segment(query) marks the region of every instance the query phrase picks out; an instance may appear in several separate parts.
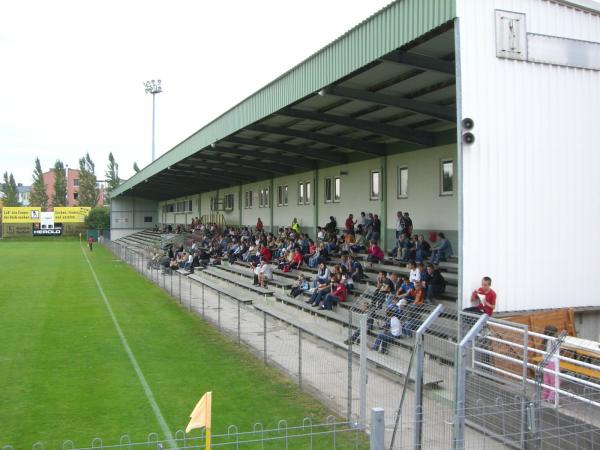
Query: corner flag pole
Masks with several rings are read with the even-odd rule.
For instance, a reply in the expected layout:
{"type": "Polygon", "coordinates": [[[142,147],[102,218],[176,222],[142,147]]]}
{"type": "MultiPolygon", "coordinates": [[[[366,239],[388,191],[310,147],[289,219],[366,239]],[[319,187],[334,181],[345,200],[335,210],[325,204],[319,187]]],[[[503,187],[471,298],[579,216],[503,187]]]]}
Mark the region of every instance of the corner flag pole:
{"type": "Polygon", "coordinates": [[[212,398],[212,392],[206,392],[199,401],[190,415],[190,421],[185,431],[187,433],[194,429],[201,428],[206,428],[205,437],[205,449],[210,450],[211,440],[211,420],[212,398]]]}

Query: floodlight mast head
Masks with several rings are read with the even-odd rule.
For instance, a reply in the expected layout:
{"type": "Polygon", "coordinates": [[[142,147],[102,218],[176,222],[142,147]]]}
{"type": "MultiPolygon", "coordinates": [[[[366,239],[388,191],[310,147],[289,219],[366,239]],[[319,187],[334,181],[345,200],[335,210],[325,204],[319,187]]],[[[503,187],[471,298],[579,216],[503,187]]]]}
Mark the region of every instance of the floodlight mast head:
{"type": "Polygon", "coordinates": [[[151,81],[146,81],[144,84],[146,93],[155,94],[162,93],[161,80],[149,80],[151,81]]]}

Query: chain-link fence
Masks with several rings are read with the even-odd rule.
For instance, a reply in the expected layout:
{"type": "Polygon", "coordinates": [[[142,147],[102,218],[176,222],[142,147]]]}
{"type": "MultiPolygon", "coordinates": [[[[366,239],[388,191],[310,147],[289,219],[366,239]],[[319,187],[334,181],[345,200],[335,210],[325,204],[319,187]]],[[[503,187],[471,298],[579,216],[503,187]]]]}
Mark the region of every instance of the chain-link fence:
{"type": "Polygon", "coordinates": [[[223,266],[186,275],[163,269],[153,262],[151,250],[129,249],[116,243],[107,243],[112,251],[170,294],[188,309],[196,312],[268,363],[277,367],[347,420],[367,425],[366,411],[376,406],[385,409],[386,447],[392,449],[419,448],[600,448],[597,426],[600,422],[600,364],[593,356],[580,357],[564,339],[550,333],[529,330],[527,326],[423,303],[409,302],[371,286],[366,288],[351,305],[341,305],[333,312],[313,309],[302,300],[288,298],[282,281],[267,291],[252,286],[251,272],[223,266]]]}

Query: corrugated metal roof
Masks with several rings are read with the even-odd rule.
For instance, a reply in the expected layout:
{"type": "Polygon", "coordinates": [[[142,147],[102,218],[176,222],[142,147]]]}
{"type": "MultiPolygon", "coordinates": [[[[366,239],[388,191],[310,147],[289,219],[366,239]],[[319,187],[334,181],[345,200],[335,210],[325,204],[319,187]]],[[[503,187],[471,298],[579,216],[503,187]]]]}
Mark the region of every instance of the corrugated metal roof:
{"type": "Polygon", "coordinates": [[[456,0],[397,0],[370,17],[272,82],[214,120],[175,147],[121,185],[111,194],[116,197],[149,177],[162,171],[210,144],[223,138],[313,93],[384,55],[451,20],[456,16],[456,0]]]}

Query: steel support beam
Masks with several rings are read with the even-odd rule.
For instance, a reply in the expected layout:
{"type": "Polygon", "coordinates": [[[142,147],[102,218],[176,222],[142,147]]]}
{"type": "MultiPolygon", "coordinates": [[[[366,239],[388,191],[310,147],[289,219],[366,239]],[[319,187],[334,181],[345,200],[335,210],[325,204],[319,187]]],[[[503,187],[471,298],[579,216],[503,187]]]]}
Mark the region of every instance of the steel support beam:
{"type": "Polygon", "coordinates": [[[277,175],[282,175],[289,174],[290,172],[289,168],[284,168],[271,164],[267,164],[254,161],[250,161],[237,158],[231,158],[208,155],[202,155],[201,153],[197,153],[194,157],[188,158],[188,160],[201,165],[206,165],[215,166],[235,172],[243,174],[249,173],[250,175],[254,174],[262,176],[263,175],[270,176],[274,174],[277,175]],[[234,165],[227,165],[228,162],[234,165]]]}
{"type": "Polygon", "coordinates": [[[396,126],[370,121],[335,115],[289,108],[285,108],[275,114],[279,115],[340,125],[398,139],[402,141],[427,147],[433,146],[435,142],[435,137],[434,133],[422,131],[405,127],[396,126]]]}
{"type": "Polygon", "coordinates": [[[212,147],[206,150],[234,155],[251,157],[261,161],[268,165],[274,162],[283,166],[296,167],[309,170],[314,169],[314,162],[308,160],[293,158],[284,155],[278,154],[265,153],[259,150],[254,149],[248,150],[219,146],[215,147],[212,147]]]}
{"type": "Polygon", "coordinates": [[[379,59],[383,61],[396,63],[404,65],[429,71],[433,71],[455,76],[455,65],[454,61],[448,61],[432,57],[419,54],[396,50],[379,59]]]}
{"type": "Polygon", "coordinates": [[[267,148],[277,150],[296,155],[300,155],[304,157],[335,164],[345,164],[348,160],[347,156],[342,154],[326,150],[318,149],[279,142],[275,142],[257,139],[253,139],[231,136],[222,140],[237,144],[255,146],[261,148],[267,148]]]}
{"type": "Polygon", "coordinates": [[[456,122],[456,111],[452,108],[422,101],[404,98],[399,96],[395,96],[366,91],[338,86],[334,86],[324,90],[326,94],[355,100],[359,100],[372,103],[395,107],[429,116],[438,119],[454,123],[456,122]]]}
{"type": "Polygon", "coordinates": [[[386,149],[386,145],[366,141],[353,139],[345,137],[330,135],[308,131],[298,130],[282,127],[276,127],[259,124],[251,125],[246,129],[257,131],[299,138],[313,141],[348,149],[372,156],[381,156],[385,155],[386,149]]]}

